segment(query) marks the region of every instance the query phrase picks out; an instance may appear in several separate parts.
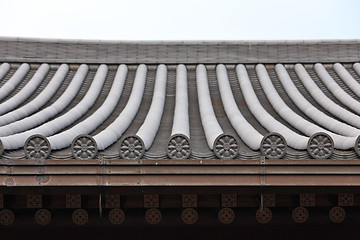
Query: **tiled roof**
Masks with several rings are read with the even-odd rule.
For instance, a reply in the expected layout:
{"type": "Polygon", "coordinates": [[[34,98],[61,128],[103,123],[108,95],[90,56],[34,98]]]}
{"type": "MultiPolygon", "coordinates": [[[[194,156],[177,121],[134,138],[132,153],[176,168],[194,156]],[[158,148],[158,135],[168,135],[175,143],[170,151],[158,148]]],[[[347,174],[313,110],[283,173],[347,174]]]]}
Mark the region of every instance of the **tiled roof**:
{"type": "MultiPolygon", "coordinates": [[[[8,62],[2,62],[0,69],[0,121],[1,159],[44,158],[61,159],[102,157],[109,159],[165,159],[169,158],[210,159],[259,159],[260,155],[270,158],[301,159],[316,158],[358,159],[360,127],[359,105],[360,95],[360,64],[348,59],[331,62],[326,61],[309,63],[305,60],[299,63],[289,59],[249,63],[245,62],[229,63],[225,61],[212,64],[206,61],[198,63],[178,62],[172,63],[165,60],[164,64],[138,59],[133,63],[92,63],[85,59],[78,63],[50,59],[46,61],[40,56],[33,62],[15,56],[21,53],[7,56],[8,62]]],[[[359,48],[359,43],[351,43],[351,48],[359,48]]],[[[339,49],[348,46],[339,44],[339,49]]]]}
{"type": "Polygon", "coordinates": [[[130,42],[20,39],[2,38],[0,42],[0,58],[3,62],[0,69],[0,134],[2,158],[94,158],[98,155],[108,159],[129,158],[160,159],[173,158],[208,159],[217,158],[258,159],[261,154],[269,158],[301,159],[308,158],[357,158],[359,129],[359,63],[359,44],[358,40],[344,41],[284,41],[230,42],[130,42]]]}

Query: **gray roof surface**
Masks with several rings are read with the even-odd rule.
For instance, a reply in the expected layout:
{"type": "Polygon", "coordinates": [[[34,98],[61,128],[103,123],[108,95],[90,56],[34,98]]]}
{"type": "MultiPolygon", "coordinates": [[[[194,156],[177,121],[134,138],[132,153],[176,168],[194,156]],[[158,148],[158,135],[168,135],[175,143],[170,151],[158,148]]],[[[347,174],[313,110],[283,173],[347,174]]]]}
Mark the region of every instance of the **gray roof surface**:
{"type": "Polygon", "coordinates": [[[220,63],[228,64],[233,63],[295,63],[300,62],[304,63],[327,62],[355,62],[360,60],[360,40],[323,40],[301,41],[221,41],[217,42],[209,41],[180,41],[176,42],[164,41],[146,41],[142,42],[73,40],[42,39],[20,38],[8,38],[4,37],[0,39],[0,61],[20,62],[29,61],[33,62],[74,63],[122,63],[135,64],[140,63],[155,64],[159,63],[174,64],[180,63],[192,64],[201,63],[205,64],[220,63]]]}

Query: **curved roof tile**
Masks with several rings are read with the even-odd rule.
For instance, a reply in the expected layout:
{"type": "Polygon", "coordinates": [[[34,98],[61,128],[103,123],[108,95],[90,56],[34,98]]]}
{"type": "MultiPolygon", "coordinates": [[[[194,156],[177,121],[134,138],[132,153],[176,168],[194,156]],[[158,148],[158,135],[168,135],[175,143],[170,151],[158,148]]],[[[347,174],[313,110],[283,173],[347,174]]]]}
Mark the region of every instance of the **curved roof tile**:
{"type": "MultiPolygon", "coordinates": [[[[50,154],[48,158],[95,158],[99,156],[110,159],[129,158],[163,159],[170,158],[211,159],[218,158],[255,159],[264,154],[268,158],[303,159],[313,157],[358,158],[355,147],[360,128],[357,124],[359,99],[356,89],[360,87],[360,64],[354,61],[349,63],[345,60],[330,61],[324,60],[313,66],[308,59],[296,64],[298,57],[289,60],[288,56],[272,58],[272,63],[264,59],[263,47],[300,47],[331,46],[336,43],[256,43],[248,48],[256,48],[259,55],[251,62],[233,58],[230,63],[222,54],[237,46],[243,47],[245,43],[233,43],[220,44],[206,43],[198,44],[202,54],[205,46],[212,46],[220,52],[216,59],[217,65],[205,60],[205,56],[195,59],[190,52],[186,61],[181,62],[182,56],[171,62],[169,57],[148,55],[148,59],[134,58],[134,62],[129,63],[130,56],[121,65],[99,59],[95,63],[78,57],[77,64],[59,58],[55,61],[43,58],[42,52],[35,56],[39,64],[31,64],[23,57],[21,64],[11,61],[3,61],[0,67],[0,134],[2,158],[23,158],[30,155],[23,152],[31,149],[31,156],[37,156],[33,151],[44,151],[39,156],[50,154]],[[24,149],[24,143],[30,145],[24,149]],[[10,107],[3,107],[11,102],[10,107]],[[27,141],[33,135],[37,136],[27,141]]],[[[143,45],[139,44],[140,48],[164,44],[166,51],[175,48],[193,49],[198,43],[181,44],[151,43],[143,45]]],[[[28,42],[27,44],[45,44],[45,49],[54,43],[28,42]]],[[[85,43],[63,43],[73,47],[85,43]]],[[[208,59],[214,55],[212,47],[208,52],[208,59]]],[[[357,42],[345,46],[359,47],[357,42]]],[[[105,47],[110,47],[114,43],[108,43],[105,47]]],[[[0,45],[7,40],[1,39],[0,45]]]]}

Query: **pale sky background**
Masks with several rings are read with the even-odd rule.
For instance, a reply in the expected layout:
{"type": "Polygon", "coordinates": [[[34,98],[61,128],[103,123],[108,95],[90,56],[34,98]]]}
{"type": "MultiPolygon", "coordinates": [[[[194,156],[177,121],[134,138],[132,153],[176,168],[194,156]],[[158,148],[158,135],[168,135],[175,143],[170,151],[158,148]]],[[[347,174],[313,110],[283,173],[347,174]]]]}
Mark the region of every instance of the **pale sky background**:
{"type": "Polygon", "coordinates": [[[229,0],[182,0],[178,1],[154,0],[65,0],[58,1],[44,0],[0,0],[0,36],[47,38],[111,40],[266,40],[339,39],[360,39],[360,0],[229,0]]]}

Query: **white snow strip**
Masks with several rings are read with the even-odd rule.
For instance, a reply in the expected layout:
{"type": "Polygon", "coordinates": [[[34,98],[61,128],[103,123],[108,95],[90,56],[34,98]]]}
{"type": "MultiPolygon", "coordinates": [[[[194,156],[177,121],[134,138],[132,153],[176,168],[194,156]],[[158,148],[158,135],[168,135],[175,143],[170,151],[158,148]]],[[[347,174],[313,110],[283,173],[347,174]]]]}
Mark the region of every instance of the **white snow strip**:
{"type": "Polygon", "coordinates": [[[145,87],[146,79],[147,69],[146,65],[142,64],[137,68],[137,70],[132,90],[131,94],[127,103],[123,110],[115,120],[105,129],[93,137],[97,144],[99,150],[103,150],[105,149],[119,139],[132,122],[139,109],[143,96],[145,87]]]}
{"type": "Polygon", "coordinates": [[[90,116],[83,121],[74,126],[67,130],[52,136],[48,138],[52,149],[54,150],[63,148],[71,145],[73,139],[77,136],[81,134],[89,134],[105,121],[110,115],[113,112],[121,97],[127,74],[128,70],[127,65],[119,65],[118,69],[111,88],[109,93],[102,105],[90,116]]]}
{"type": "Polygon", "coordinates": [[[176,100],[174,112],[174,117],[172,131],[171,135],[178,134],[182,134],[186,136],[190,139],[189,114],[188,116],[188,99],[187,76],[187,71],[185,65],[181,64],[177,66],[176,77],[176,100]]]}
{"type": "Polygon", "coordinates": [[[278,64],[275,66],[275,70],[286,92],[290,98],[301,111],[315,122],[321,126],[325,127],[325,128],[330,130],[341,135],[348,136],[356,136],[360,135],[360,131],[356,128],[330,117],[312,105],[299,91],[288,74],[285,68],[282,64],[278,64]]]}
{"type": "Polygon", "coordinates": [[[196,74],[197,90],[199,106],[200,113],[202,125],[204,130],[207,142],[210,149],[212,150],[215,141],[218,136],[224,133],[216,118],[212,105],[209,89],[207,76],[206,67],[202,64],[198,64],[196,70],[196,74]]]}
{"type": "MultiPolygon", "coordinates": [[[[335,63],[333,66],[333,67],[335,71],[338,75],[353,92],[359,97],[360,97],[360,85],[351,75],[345,68],[343,65],[339,63],[335,63]]],[[[360,65],[359,63],[355,63],[354,66],[355,71],[360,75],[360,65]],[[355,66],[357,66],[358,64],[358,71],[356,71],[355,66]]]]}
{"type": "Polygon", "coordinates": [[[46,136],[50,136],[64,128],[70,125],[87,112],[93,105],[100,94],[102,88],[109,68],[105,65],[100,65],[90,87],[85,95],[81,101],[73,108],[64,114],[59,117],[44,124],[38,127],[25,132],[1,138],[5,150],[6,149],[16,149],[24,145],[25,142],[28,137],[34,134],[40,134],[46,136]]]}
{"type": "Polygon", "coordinates": [[[259,101],[255,93],[246,70],[245,65],[239,64],[236,68],[238,78],[242,92],[248,107],[251,112],[258,121],[270,132],[276,132],[280,134],[285,138],[288,145],[293,148],[298,149],[307,149],[307,143],[309,138],[298,134],[281,123],[271,116],[263,107],[259,101]]]}
{"type": "Polygon", "coordinates": [[[30,80],[20,91],[10,98],[4,102],[0,104],[0,115],[1,115],[10,111],[14,109],[22,103],[27,99],[33,94],[40,84],[45,78],[50,68],[48,64],[42,64],[30,80]]]}
{"type": "Polygon", "coordinates": [[[164,109],[166,93],[167,69],[166,65],[160,64],[157,68],[156,78],[155,83],[153,96],[150,108],[144,121],[140,128],[136,134],[139,137],[143,140],[146,151],[150,148],[155,138],[157,132],[159,128],[164,109]]]}
{"type": "Polygon", "coordinates": [[[43,91],[36,97],[25,105],[15,110],[1,116],[0,117],[0,126],[2,126],[18,120],[28,116],[33,113],[37,111],[49,101],[50,99],[56,92],[65,78],[68,72],[69,68],[67,64],[62,64],[58,69],[56,73],[51,80],[47,85],[43,91]]]}
{"type": "Polygon", "coordinates": [[[9,71],[11,67],[12,66],[8,63],[3,63],[2,65],[1,63],[0,70],[0,79],[1,81],[4,77],[9,71]]]}
{"type": "MultiPolygon", "coordinates": [[[[324,132],[328,134],[332,137],[335,147],[339,149],[348,149],[354,147],[356,137],[346,137],[335,134],[324,129],[315,124],[311,123],[300,116],[291,109],[286,104],[277,92],[265,68],[261,63],[256,66],[256,70],[259,77],[260,83],[265,94],[271,104],[277,113],[285,120],[294,127],[306,135],[310,136],[318,132],[324,132]]],[[[285,73],[280,71],[282,66],[282,71],[286,71],[283,66],[278,64],[276,67],[280,69],[278,71],[284,74],[285,73]]]]}
{"type": "Polygon", "coordinates": [[[56,115],[64,110],[70,103],[74,98],[78,92],[86,76],[89,68],[86,64],[82,64],[78,69],[75,75],[69,85],[65,91],[53,104],[46,108],[30,116],[15,122],[13,122],[7,125],[0,127],[0,137],[11,135],[17,133],[28,130],[45,122],[56,115]]]}
{"type": "Polygon", "coordinates": [[[23,63],[17,70],[13,75],[0,89],[0,101],[2,100],[12,92],[19,84],[25,77],[27,73],[28,73],[30,69],[30,65],[26,63],[23,63]]]}
{"type": "Polygon", "coordinates": [[[250,148],[257,151],[260,147],[261,142],[264,136],[258,132],[244,117],[240,111],[236,103],[230,86],[226,68],[223,64],[219,64],[216,69],[218,84],[223,105],[225,111],[227,116],[233,127],[236,131],[240,137],[250,148]]]}
{"type": "Polygon", "coordinates": [[[340,119],[349,124],[358,128],[360,128],[360,117],[353,113],[343,108],[334,102],[324,94],[311,78],[302,64],[295,64],[295,70],[298,75],[300,80],[303,84],[307,90],[315,100],[321,106],[330,113],[340,119]]]}

